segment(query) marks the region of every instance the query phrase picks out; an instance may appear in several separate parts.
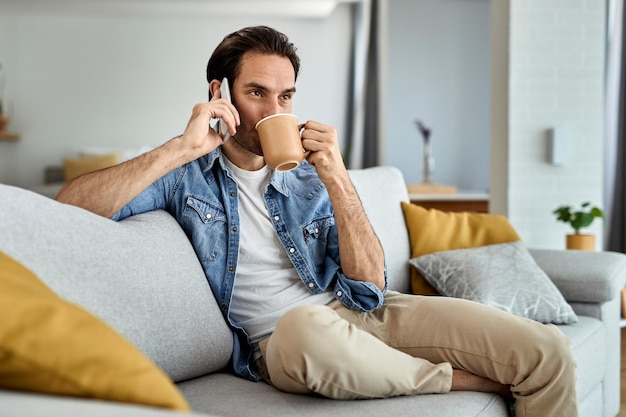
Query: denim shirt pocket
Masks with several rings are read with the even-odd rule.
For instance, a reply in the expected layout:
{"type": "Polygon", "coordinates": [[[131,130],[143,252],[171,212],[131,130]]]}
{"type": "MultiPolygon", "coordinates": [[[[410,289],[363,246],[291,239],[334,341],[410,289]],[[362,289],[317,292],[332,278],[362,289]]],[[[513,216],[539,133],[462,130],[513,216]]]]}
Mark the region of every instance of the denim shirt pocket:
{"type": "Polygon", "coordinates": [[[187,198],[183,214],[183,225],[191,240],[199,258],[203,262],[214,262],[220,254],[220,250],[226,250],[227,225],[228,223],[226,214],[223,208],[214,203],[190,194],[187,198]]]}
{"type": "Polygon", "coordinates": [[[326,264],[327,252],[328,238],[335,224],[335,218],[331,215],[316,218],[303,226],[304,239],[310,254],[316,273],[323,273],[326,264]]]}

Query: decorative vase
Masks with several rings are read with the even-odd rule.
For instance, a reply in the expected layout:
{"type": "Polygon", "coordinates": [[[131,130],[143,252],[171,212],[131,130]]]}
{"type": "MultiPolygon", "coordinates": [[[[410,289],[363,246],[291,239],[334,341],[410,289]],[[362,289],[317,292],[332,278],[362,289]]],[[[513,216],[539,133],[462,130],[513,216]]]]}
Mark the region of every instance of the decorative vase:
{"type": "Polygon", "coordinates": [[[595,251],[595,235],[591,234],[568,234],[566,237],[566,249],[574,250],[595,251]]]}
{"type": "Polygon", "coordinates": [[[429,184],[434,183],[434,174],[435,162],[434,158],[431,153],[430,145],[428,140],[425,140],[424,143],[423,169],[423,182],[429,184]]]}

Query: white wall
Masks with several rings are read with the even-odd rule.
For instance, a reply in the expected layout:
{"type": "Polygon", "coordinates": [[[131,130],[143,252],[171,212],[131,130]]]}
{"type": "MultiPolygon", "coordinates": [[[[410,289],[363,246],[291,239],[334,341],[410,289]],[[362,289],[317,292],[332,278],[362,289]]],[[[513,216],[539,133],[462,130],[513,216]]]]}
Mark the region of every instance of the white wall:
{"type": "Polygon", "coordinates": [[[339,5],[327,19],[235,16],[231,15],[212,16],[202,13],[196,15],[151,13],[147,2],[145,11],[119,14],[116,10],[78,13],[4,9],[0,1],[0,61],[7,70],[10,129],[22,135],[18,143],[0,142],[0,182],[22,186],[42,184],[44,166],[61,165],[63,157],[72,156],[78,147],[93,146],[132,148],[144,145],[157,146],[183,131],[194,103],[207,100],[205,73],[206,63],[213,49],[226,34],[247,25],[266,24],[285,32],[298,47],[303,62],[293,111],[302,119],[314,119],[336,126],[340,134],[344,131],[346,84],[348,73],[350,30],[349,5],[339,5]]]}
{"type": "MultiPolygon", "coordinates": [[[[385,163],[400,167],[409,183],[421,180],[422,156],[421,139],[412,122],[419,117],[432,127],[437,182],[456,185],[461,189],[490,190],[492,212],[506,215],[527,244],[534,247],[563,248],[568,226],[555,220],[552,211],[561,204],[578,204],[584,201],[602,205],[603,95],[605,32],[605,0],[388,0],[388,52],[385,106],[386,114],[385,163]],[[552,127],[564,127],[569,133],[569,160],[563,167],[552,166],[547,161],[547,130],[552,127]]],[[[602,222],[596,222],[589,231],[596,234],[599,250],[602,240],[602,222]]]]}
{"type": "MultiPolygon", "coordinates": [[[[527,244],[535,247],[564,248],[565,234],[572,232],[568,225],[557,223],[551,211],[563,204],[577,205],[585,200],[602,206],[603,140],[603,99],[605,35],[605,0],[506,0],[506,7],[499,3],[492,8],[495,19],[508,19],[508,28],[502,27],[494,35],[508,40],[499,56],[508,55],[508,62],[494,67],[494,78],[499,92],[493,105],[494,109],[507,109],[508,124],[494,125],[492,141],[492,181],[498,185],[492,188],[502,191],[492,195],[492,209],[506,215],[527,244]],[[569,131],[569,158],[563,166],[555,166],[548,163],[546,150],[547,130],[553,127],[563,127],[569,131]],[[505,85],[501,82],[504,78],[509,82],[505,85]]],[[[602,248],[602,225],[597,221],[589,231],[597,235],[597,247],[602,248]]]]}
{"type": "Polygon", "coordinates": [[[456,186],[462,190],[487,191],[489,183],[490,61],[489,0],[388,0],[389,23],[387,36],[388,60],[386,64],[385,129],[385,163],[397,166],[402,170],[407,182],[418,182],[422,180],[422,140],[413,121],[419,118],[432,129],[431,141],[435,160],[435,182],[456,186]]]}
{"type": "MultiPolygon", "coordinates": [[[[602,94],[604,59],[604,0],[388,0],[388,54],[385,102],[386,117],[384,142],[385,163],[400,167],[409,183],[421,180],[421,140],[412,122],[419,116],[433,128],[434,153],[437,160],[436,182],[455,184],[462,189],[483,190],[490,186],[494,211],[507,216],[529,246],[562,248],[567,226],[556,222],[551,212],[559,204],[575,204],[587,200],[602,204],[602,94]],[[546,163],[546,129],[555,126],[568,127],[570,134],[569,163],[557,168],[546,163]],[[502,44],[493,67],[489,67],[491,41],[502,44]],[[495,88],[491,113],[489,109],[491,85],[495,88]],[[499,128],[489,131],[490,119],[499,128]],[[485,142],[491,134],[491,148],[485,142]]],[[[226,33],[248,24],[268,24],[286,32],[298,46],[304,63],[294,110],[302,119],[313,118],[335,125],[342,134],[345,121],[345,100],[350,29],[349,5],[340,5],[326,20],[314,19],[191,16],[144,13],[123,14],[103,13],[6,12],[0,0],[0,61],[8,71],[8,88],[11,129],[23,135],[19,143],[0,142],[0,182],[25,186],[40,184],[45,165],[57,165],[79,145],[133,147],[159,144],[183,130],[193,103],[206,99],[205,64],[213,48],[226,33]]],[[[601,236],[601,226],[598,222],[591,230],[601,236]]]]}

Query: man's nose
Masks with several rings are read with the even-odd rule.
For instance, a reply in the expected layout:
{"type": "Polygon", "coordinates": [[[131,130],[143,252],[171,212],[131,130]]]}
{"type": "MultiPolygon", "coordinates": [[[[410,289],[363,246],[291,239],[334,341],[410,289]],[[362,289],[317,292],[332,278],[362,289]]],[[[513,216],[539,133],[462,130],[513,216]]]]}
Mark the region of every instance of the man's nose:
{"type": "Polygon", "coordinates": [[[266,106],[265,111],[263,117],[265,117],[279,113],[283,113],[284,111],[280,104],[278,100],[273,100],[266,106]]]}

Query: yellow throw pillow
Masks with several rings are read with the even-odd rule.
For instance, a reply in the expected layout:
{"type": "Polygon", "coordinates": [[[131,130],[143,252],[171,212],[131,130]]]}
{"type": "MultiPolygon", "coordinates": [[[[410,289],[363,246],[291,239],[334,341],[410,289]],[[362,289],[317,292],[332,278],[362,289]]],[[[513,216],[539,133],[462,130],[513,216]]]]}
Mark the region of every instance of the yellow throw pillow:
{"type": "Polygon", "coordinates": [[[88,156],[77,158],[67,158],[63,160],[64,168],[65,181],[69,181],[81,175],[115,165],[119,162],[119,156],[116,152],[111,154],[93,156],[88,156]]]}
{"type": "MultiPolygon", "coordinates": [[[[487,245],[513,242],[520,240],[519,235],[504,216],[481,213],[463,212],[446,212],[434,209],[426,209],[417,205],[402,202],[402,208],[409,233],[411,248],[411,258],[415,258],[423,255],[441,251],[472,248],[487,245]]],[[[416,269],[411,268],[411,285],[413,294],[438,294],[436,290],[422,277],[416,269]]]]}
{"type": "Polygon", "coordinates": [[[155,365],[129,342],[105,323],[81,308],[64,300],[55,294],[28,269],[4,253],[0,252],[0,346],[0,388],[51,394],[90,398],[168,408],[183,411],[189,411],[189,406],[172,381],[155,365]]]}

